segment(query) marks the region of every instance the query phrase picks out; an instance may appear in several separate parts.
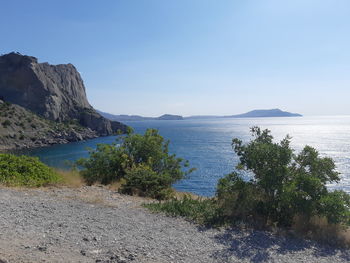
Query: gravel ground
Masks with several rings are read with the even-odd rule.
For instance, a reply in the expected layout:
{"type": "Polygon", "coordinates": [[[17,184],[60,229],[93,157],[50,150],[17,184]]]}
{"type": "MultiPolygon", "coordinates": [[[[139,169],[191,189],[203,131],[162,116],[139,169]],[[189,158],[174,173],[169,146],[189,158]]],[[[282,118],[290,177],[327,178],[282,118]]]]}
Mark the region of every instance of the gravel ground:
{"type": "Polygon", "coordinates": [[[153,214],[140,206],[146,199],[120,195],[102,187],[83,187],[78,189],[60,188],[28,190],[0,188],[0,262],[136,262],[151,262],[155,263],[168,262],[187,262],[191,263],[202,262],[350,262],[350,251],[316,245],[312,242],[289,238],[279,237],[263,231],[244,232],[235,230],[204,229],[180,218],[167,217],[160,214],[153,214]]]}

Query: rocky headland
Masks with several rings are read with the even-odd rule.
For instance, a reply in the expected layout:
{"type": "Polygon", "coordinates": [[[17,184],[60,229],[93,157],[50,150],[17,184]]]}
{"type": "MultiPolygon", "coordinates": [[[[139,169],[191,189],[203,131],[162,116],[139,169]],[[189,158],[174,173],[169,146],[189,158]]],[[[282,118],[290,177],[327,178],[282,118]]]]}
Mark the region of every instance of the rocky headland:
{"type": "Polygon", "coordinates": [[[63,143],[111,135],[119,131],[123,132],[127,131],[127,126],[117,121],[110,121],[99,114],[88,102],[83,81],[77,69],[71,64],[51,65],[47,63],[39,63],[37,58],[16,53],[10,53],[0,57],[0,150],[44,146],[59,143],[63,143]]]}

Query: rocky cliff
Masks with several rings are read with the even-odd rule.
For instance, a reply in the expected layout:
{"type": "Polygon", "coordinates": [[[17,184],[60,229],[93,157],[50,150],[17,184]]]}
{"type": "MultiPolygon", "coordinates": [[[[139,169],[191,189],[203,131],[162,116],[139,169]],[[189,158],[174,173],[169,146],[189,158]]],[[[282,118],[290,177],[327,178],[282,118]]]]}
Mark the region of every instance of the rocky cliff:
{"type": "Polygon", "coordinates": [[[19,105],[47,119],[60,123],[76,121],[82,126],[90,129],[100,136],[110,135],[118,130],[126,131],[127,126],[115,121],[108,120],[95,111],[93,107],[88,102],[83,81],[77,70],[72,64],[52,65],[45,63],[38,63],[37,58],[16,53],[10,53],[0,57],[0,99],[19,105]]]}

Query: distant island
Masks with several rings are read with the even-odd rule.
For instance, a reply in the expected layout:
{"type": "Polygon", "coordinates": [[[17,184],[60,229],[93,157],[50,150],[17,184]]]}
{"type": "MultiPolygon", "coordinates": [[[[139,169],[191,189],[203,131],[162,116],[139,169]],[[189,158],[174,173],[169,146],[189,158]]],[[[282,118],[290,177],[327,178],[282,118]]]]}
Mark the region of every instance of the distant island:
{"type": "Polygon", "coordinates": [[[136,121],[159,120],[174,120],[197,119],[220,118],[255,118],[278,117],[300,117],[303,115],[296,113],[292,113],[278,109],[261,109],[259,110],[253,110],[246,113],[234,115],[221,116],[213,115],[200,115],[184,117],[180,115],[165,114],[159,117],[145,117],[138,115],[116,115],[96,110],[97,112],[107,119],[114,121],[136,121]]]}
{"type": "Polygon", "coordinates": [[[267,117],[300,117],[303,115],[296,113],[292,113],[278,109],[270,109],[264,110],[255,110],[247,112],[247,113],[229,116],[225,116],[225,118],[248,118],[267,117]]]}
{"type": "Polygon", "coordinates": [[[97,110],[98,113],[104,117],[110,120],[115,121],[136,121],[163,120],[183,120],[184,118],[183,116],[177,115],[165,114],[158,117],[145,117],[138,115],[116,115],[104,112],[97,110]]]}
{"type": "Polygon", "coordinates": [[[161,116],[155,119],[159,120],[183,120],[184,118],[182,116],[178,115],[165,114],[161,116]]]}

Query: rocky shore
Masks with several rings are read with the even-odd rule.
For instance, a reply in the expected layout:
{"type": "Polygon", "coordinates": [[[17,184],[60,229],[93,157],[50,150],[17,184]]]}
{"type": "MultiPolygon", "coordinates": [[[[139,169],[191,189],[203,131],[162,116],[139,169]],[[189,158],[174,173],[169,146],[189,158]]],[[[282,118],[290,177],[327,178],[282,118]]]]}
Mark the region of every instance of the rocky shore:
{"type": "Polygon", "coordinates": [[[187,262],[191,263],[200,262],[350,262],[350,251],[318,245],[312,242],[278,236],[262,231],[241,231],[229,229],[207,229],[178,218],[173,218],[158,214],[153,214],[141,206],[143,202],[152,202],[146,199],[122,195],[103,187],[94,186],[90,187],[85,186],[80,188],[56,188],[26,189],[0,188],[0,262],[82,262],[187,262]]]}
{"type": "Polygon", "coordinates": [[[56,144],[62,144],[95,138],[99,136],[97,132],[82,126],[78,123],[74,122],[70,122],[60,123],[51,121],[29,111],[18,105],[5,102],[0,99],[0,151],[1,151],[48,146],[56,144]]]}

